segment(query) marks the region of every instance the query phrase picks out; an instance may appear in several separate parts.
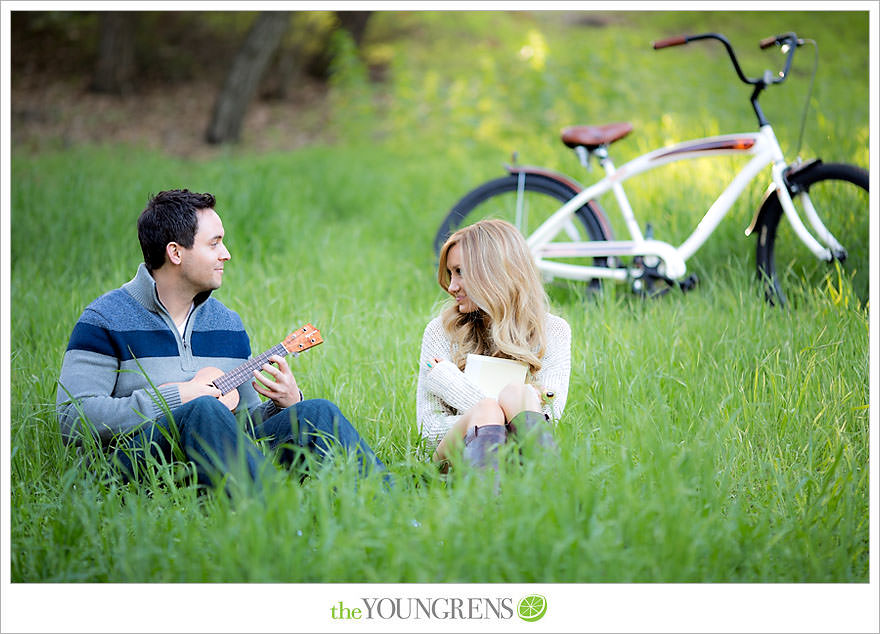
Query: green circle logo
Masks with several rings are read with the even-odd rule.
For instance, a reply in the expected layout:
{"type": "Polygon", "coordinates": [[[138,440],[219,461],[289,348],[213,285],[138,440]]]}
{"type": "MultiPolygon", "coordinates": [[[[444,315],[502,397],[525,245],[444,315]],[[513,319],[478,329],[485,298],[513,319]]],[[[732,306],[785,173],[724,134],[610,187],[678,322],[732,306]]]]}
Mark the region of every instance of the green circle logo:
{"type": "Polygon", "coordinates": [[[547,610],[547,602],[544,596],[538,595],[530,595],[523,598],[518,605],[518,615],[523,621],[530,622],[534,622],[540,620],[545,614],[547,610]]]}

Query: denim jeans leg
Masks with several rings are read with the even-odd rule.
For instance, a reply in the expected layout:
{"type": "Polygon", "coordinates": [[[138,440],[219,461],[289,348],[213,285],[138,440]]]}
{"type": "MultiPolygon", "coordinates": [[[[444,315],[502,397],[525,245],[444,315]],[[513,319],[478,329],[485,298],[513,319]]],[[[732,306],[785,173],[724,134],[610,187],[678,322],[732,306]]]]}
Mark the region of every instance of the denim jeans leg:
{"type": "Polygon", "coordinates": [[[174,427],[165,415],[149,424],[131,437],[115,455],[127,479],[133,479],[134,471],[131,458],[136,459],[138,469],[143,469],[147,452],[157,459],[160,455],[169,461],[173,459],[172,446],[168,438],[176,439],[187,460],[195,463],[199,485],[214,485],[227,474],[238,470],[240,466],[245,467],[250,481],[257,481],[264,458],[252,441],[240,431],[234,415],[217,399],[210,397],[200,397],[177,408],[172,413],[174,427]]]}
{"type": "Polygon", "coordinates": [[[322,458],[335,449],[342,448],[347,452],[356,451],[360,474],[365,475],[373,470],[386,472],[386,467],[335,404],[325,399],[309,399],[298,403],[269,418],[256,428],[257,437],[269,438],[269,444],[272,449],[282,447],[280,459],[286,466],[290,466],[295,456],[291,450],[282,448],[286,444],[294,444],[322,458]]]}
{"type": "Polygon", "coordinates": [[[117,445],[110,459],[117,467],[126,482],[142,482],[147,462],[146,458],[147,454],[155,460],[163,459],[167,462],[172,459],[172,449],[169,441],[170,431],[167,422],[163,416],[161,420],[146,422],[135,432],[127,434],[119,438],[117,445]]]}

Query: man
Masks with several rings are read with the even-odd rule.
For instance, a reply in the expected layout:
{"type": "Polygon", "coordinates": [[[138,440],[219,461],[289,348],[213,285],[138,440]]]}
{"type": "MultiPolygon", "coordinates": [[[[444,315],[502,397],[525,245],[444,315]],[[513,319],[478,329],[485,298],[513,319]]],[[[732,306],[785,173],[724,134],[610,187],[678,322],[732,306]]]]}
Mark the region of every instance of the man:
{"type": "Polygon", "coordinates": [[[386,468],[335,405],[323,399],[305,400],[284,357],[274,355],[238,389],[239,403],[234,414],[219,400],[220,392],[214,385],[192,380],[198,369],[211,366],[226,372],[242,364],[251,354],[249,338],[238,315],[209,295],[221,286],[225,263],[232,257],[224,244],[224,229],[212,195],[183,190],[164,191],[151,198],[138,221],[138,235],[144,258],[133,280],[102,296],[85,308],[73,330],[61,369],[56,404],[61,430],[67,441],[81,441],[83,432],[97,435],[103,447],[114,450],[114,458],[127,478],[137,477],[146,453],[169,460],[178,447],[196,466],[199,484],[215,485],[237,466],[246,467],[250,480],[257,481],[266,461],[253,439],[265,439],[287,467],[307,451],[321,458],[337,446],[356,452],[362,473],[386,468]],[[235,414],[247,414],[247,420],[240,425],[235,414]],[[261,404],[258,393],[268,398],[261,404]]]}

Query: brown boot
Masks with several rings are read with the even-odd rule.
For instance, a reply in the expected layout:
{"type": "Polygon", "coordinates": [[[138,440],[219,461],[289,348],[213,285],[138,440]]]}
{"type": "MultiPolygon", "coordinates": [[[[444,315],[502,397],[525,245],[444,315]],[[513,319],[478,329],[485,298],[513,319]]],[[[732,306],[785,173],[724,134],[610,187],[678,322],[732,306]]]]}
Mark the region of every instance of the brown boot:
{"type": "Polygon", "coordinates": [[[478,468],[488,467],[494,469],[498,468],[497,449],[507,441],[507,430],[504,425],[487,425],[485,426],[472,428],[465,437],[465,446],[463,452],[463,458],[464,462],[478,468]]]}
{"type": "Polygon", "coordinates": [[[522,411],[513,418],[507,425],[509,433],[519,442],[534,442],[536,446],[547,449],[556,450],[557,445],[552,435],[550,425],[544,414],[534,411],[522,411]]]}

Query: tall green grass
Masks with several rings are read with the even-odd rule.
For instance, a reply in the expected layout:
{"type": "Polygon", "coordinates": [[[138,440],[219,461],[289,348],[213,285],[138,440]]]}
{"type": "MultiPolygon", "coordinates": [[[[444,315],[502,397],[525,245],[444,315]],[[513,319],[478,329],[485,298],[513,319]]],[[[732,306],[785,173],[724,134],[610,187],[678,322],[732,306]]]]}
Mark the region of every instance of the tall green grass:
{"type": "MultiPolygon", "coordinates": [[[[816,91],[821,119],[840,132],[812,142],[815,150],[866,165],[867,92],[865,16],[848,14],[610,14],[608,26],[565,26],[551,14],[412,14],[389,46],[394,80],[360,119],[348,117],[339,92],[335,104],[346,142],[289,153],[189,162],[131,148],[76,148],[58,153],[12,157],[11,553],[12,581],[509,582],[866,582],[868,578],[868,315],[844,280],[838,294],[795,286],[796,310],[777,310],[765,304],[754,281],[752,243],[740,233],[760,195],[757,191],[692,261],[703,282],[693,293],[644,301],[613,285],[596,295],[564,282],[547,286],[553,308],[573,326],[572,375],[566,414],[557,429],[560,457],[506,465],[499,495],[477,475],[456,472],[446,480],[429,464],[415,422],[416,367],[422,330],[444,300],[435,280],[431,239],[444,212],[472,185],[497,174],[510,146],[521,143],[537,162],[573,166],[554,133],[561,124],[633,117],[644,123],[620,151],[633,154],[664,142],[668,134],[752,128],[744,97],[732,110],[730,82],[700,73],[698,101],[684,85],[695,58],[643,57],[646,41],[682,30],[718,30],[749,44],[775,31],[796,30],[817,39],[838,71],[816,91]],[[123,485],[101,464],[85,470],[75,451],[62,446],[53,412],[56,376],[72,326],[86,302],[131,278],[140,258],[133,224],[150,191],[181,186],[215,193],[232,257],[218,298],[240,313],[259,352],[306,320],[321,328],[326,344],[295,359],[294,369],[305,395],[336,400],[397,477],[390,493],[372,478],[353,488],[353,466],[344,459],[304,481],[279,472],[260,498],[201,495],[176,481],[171,467],[157,464],[146,488],[123,485]],[[544,70],[533,69],[517,51],[543,39],[547,49],[544,70]],[[463,37],[474,45],[468,56],[456,54],[463,37]]],[[[646,205],[672,226],[688,224],[675,187],[645,191],[646,205]]],[[[379,15],[374,39],[398,23],[379,15]]]]}

